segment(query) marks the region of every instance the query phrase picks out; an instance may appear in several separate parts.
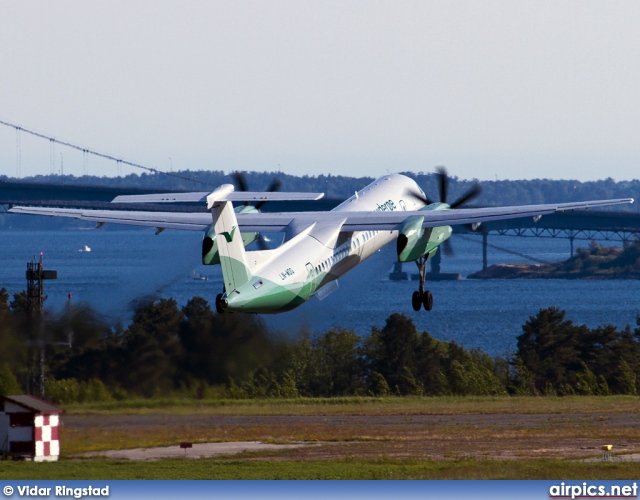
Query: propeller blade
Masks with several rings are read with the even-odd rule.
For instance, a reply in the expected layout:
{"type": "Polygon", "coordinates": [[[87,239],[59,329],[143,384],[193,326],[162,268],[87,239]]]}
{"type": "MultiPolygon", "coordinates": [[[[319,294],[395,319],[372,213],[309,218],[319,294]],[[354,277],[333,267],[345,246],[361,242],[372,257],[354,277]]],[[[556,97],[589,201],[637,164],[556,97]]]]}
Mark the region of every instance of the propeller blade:
{"type": "MultiPolygon", "coordinates": [[[[268,192],[276,192],[280,190],[282,183],[276,177],[271,183],[267,189],[268,192]]],[[[267,201],[261,201],[256,204],[255,207],[258,211],[266,202],[267,201]]]]}
{"type": "Polygon", "coordinates": [[[467,191],[464,195],[459,198],[453,203],[449,206],[452,208],[456,208],[475,198],[481,194],[482,190],[479,184],[475,184],[472,188],[467,191]]]}
{"type": "Polygon", "coordinates": [[[448,175],[445,167],[438,167],[437,172],[439,184],[440,200],[441,203],[446,203],[447,197],[447,193],[448,175]]]}
{"type": "MultiPolygon", "coordinates": [[[[244,192],[248,191],[248,186],[246,180],[244,176],[241,172],[237,171],[230,174],[238,188],[238,190],[244,192]]],[[[245,200],[244,205],[247,206],[251,203],[245,200]]]]}
{"type": "Polygon", "coordinates": [[[282,185],[281,181],[279,179],[275,178],[274,178],[270,185],[267,189],[268,192],[275,192],[279,191],[282,185]]]}
{"type": "Polygon", "coordinates": [[[424,196],[420,193],[412,191],[407,194],[422,202],[426,205],[430,205],[431,204],[435,202],[426,196],[424,196]]]}

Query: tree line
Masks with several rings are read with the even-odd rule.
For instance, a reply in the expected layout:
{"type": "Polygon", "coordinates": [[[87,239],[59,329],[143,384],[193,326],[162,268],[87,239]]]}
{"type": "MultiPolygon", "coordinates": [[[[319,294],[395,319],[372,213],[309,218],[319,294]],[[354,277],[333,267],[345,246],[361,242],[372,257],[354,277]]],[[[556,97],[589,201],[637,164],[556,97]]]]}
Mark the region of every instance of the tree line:
{"type": "MultiPolygon", "coordinates": [[[[482,194],[474,203],[479,205],[492,206],[550,203],[599,199],[638,197],[640,190],[640,180],[617,182],[610,178],[594,181],[537,179],[529,180],[487,180],[481,182],[482,194]]],[[[83,185],[171,190],[203,191],[203,184],[213,186],[234,182],[233,178],[221,170],[186,170],[175,173],[194,182],[161,174],[131,174],[121,177],[81,176],[83,177],[48,175],[23,178],[19,181],[72,185],[83,185]]],[[[339,175],[297,176],[276,172],[245,172],[248,187],[253,190],[266,189],[276,177],[281,183],[284,191],[324,192],[326,198],[345,199],[373,181],[373,177],[352,177],[339,175]]],[[[431,199],[438,200],[438,179],[433,171],[423,172],[402,172],[416,181],[431,199]]],[[[453,201],[473,186],[478,181],[461,179],[454,175],[449,178],[449,199],[453,201]]],[[[636,206],[615,206],[615,210],[638,210],[636,206]]],[[[0,176],[0,181],[11,181],[7,176],[0,176]]]]}
{"type": "Polygon", "coordinates": [[[592,329],[566,321],[564,312],[554,308],[542,309],[524,323],[515,354],[496,358],[476,349],[466,349],[454,342],[444,342],[418,330],[410,319],[399,313],[390,314],[382,327],[374,327],[364,339],[349,329],[335,328],[318,335],[298,331],[294,337],[271,334],[257,315],[216,315],[206,300],[195,296],[180,308],[174,299],[162,299],[139,305],[129,326],[113,326],[87,305],[72,306],[55,315],[47,313],[45,324],[35,327],[26,310],[24,292],[14,295],[12,301],[4,288],[0,292],[0,394],[24,393],[36,366],[38,339],[43,340],[46,351],[47,397],[57,403],[177,395],[212,398],[317,397],[407,395],[509,395],[636,394],[640,363],[640,327],[620,329],[609,325],[592,329]]]}

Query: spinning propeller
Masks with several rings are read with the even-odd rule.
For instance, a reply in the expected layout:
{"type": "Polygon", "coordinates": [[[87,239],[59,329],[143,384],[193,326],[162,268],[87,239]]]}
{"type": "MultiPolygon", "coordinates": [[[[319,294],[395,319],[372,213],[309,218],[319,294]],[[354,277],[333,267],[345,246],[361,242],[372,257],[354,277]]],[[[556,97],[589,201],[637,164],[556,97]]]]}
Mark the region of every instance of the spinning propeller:
{"type": "MultiPolygon", "coordinates": [[[[245,192],[249,191],[246,179],[241,172],[233,172],[231,175],[239,191],[245,192]]],[[[270,248],[266,243],[267,239],[263,235],[258,233],[256,241],[260,250],[267,250],[270,248]]],[[[282,183],[278,179],[274,178],[266,191],[269,192],[276,192],[280,190],[282,183]]],[[[259,211],[260,209],[267,201],[263,200],[254,205],[252,208],[259,211]]],[[[251,206],[250,202],[246,201],[244,203],[245,206],[251,206]]]]}
{"type": "MultiPolygon", "coordinates": [[[[451,209],[456,209],[479,196],[482,192],[480,185],[476,183],[460,197],[452,203],[448,204],[451,209]]],[[[448,187],[448,175],[446,169],[443,167],[437,167],[437,173],[440,199],[440,203],[447,203],[448,187]]],[[[453,257],[454,253],[450,240],[447,239],[442,245],[445,255],[453,257]]],[[[413,195],[428,205],[436,202],[421,193],[415,193],[414,191],[413,195]]]]}

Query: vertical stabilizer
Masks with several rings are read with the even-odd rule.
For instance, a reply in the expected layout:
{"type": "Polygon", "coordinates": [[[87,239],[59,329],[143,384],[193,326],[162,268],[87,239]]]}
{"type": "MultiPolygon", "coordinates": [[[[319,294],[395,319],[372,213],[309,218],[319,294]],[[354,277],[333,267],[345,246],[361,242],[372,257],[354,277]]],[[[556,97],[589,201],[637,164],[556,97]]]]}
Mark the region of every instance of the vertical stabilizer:
{"type": "Polygon", "coordinates": [[[228,201],[214,201],[210,206],[213,217],[214,227],[219,253],[226,293],[228,294],[234,290],[247,283],[251,279],[252,275],[247,262],[246,254],[243,242],[238,226],[236,215],[233,209],[232,203],[228,201]]]}

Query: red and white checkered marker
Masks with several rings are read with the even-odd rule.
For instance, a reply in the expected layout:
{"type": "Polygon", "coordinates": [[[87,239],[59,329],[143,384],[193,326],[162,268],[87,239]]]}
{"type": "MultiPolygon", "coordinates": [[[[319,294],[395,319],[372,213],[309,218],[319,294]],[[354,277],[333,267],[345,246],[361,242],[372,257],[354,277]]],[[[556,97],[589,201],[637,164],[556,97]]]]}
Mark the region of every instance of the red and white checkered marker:
{"type": "Polygon", "coordinates": [[[46,460],[50,457],[56,457],[60,454],[59,435],[59,419],[58,415],[40,415],[35,417],[34,437],[35,445],[35,456],[34,460],[46,460]]]}

